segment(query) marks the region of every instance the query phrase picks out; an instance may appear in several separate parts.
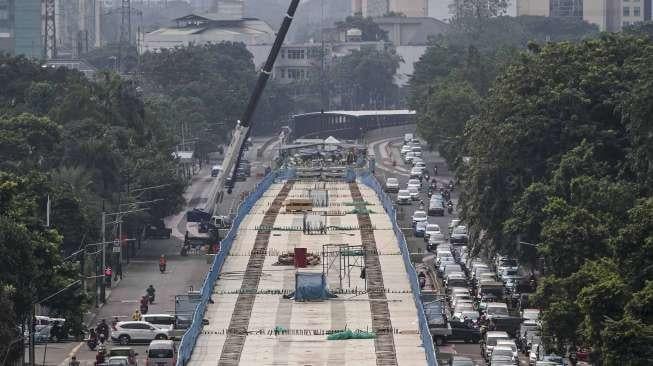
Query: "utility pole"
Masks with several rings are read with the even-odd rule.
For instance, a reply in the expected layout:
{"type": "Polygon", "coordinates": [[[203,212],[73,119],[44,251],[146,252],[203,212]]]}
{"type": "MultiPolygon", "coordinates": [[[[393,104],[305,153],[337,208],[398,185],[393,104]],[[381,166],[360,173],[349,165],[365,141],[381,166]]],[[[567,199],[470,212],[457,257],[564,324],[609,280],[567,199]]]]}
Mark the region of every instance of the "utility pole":
{"type": "Polygon", "coordinates": [[[101,227],[102,255],[101,253],[102,259],[102,264],[99,276],[101,285],[100,288],[100,301],[105,304],[106,301],[106,291],[105,287],[106,285],[106,281],[104,278],[104,274],[106,267],[106,213],[102,211],[101,227]]]}

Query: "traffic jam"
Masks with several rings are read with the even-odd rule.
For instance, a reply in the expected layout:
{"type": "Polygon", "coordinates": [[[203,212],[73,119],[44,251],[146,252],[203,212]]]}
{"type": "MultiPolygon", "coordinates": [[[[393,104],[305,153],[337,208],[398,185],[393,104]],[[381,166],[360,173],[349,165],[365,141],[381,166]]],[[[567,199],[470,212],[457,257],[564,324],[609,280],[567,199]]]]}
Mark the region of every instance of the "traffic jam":
{"type": "Polygon", "coordinates": [[[556,355],[543,354],[540,336],[539,310],[528,306],[528,294],[535,290],[536,277],[515,259],[504,255],[486,256],[473,253],[465,223],[458,218],[455,205],[459,193],[442,159],[436,163],[429,158],[435,153],[423,151],[421,142],[411,134],[405,134],[401,148],[397,144],[393,147],[401,158],[403,165],[397,164],[393,153],[392,170],[397,176],[385,176],[385,189],[395,200],[400,224],[406,227],[405,234],[411,253],[423,253],[421,262],[416,265],[422,290],[421,295],[429,327],[441,364],[461,366],[478,365],[564,365],[566,360],[556,355]]]}

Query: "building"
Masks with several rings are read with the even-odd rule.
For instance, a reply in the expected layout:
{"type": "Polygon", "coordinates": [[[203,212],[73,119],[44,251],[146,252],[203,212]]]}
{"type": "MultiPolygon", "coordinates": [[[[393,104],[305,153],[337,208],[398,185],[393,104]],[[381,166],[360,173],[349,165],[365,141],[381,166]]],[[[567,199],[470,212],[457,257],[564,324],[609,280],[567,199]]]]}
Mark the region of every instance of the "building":
{"type": "MultiPolygon", "coordinates": [[[[43,49],[45,22],[43,0],[0,0],[0,50],[13,55],[24,55],[31,58],[44,58],[43,49]]],[[[78,57],[80,53],[101,45],[100,35],[100,19],[102,4],[93,0],[55,0],[55,24],[58,56],[65,58],[78,57]]]]}
{"type": "Polygon", "coordinates": [[[601,31],[620,31],[623,26],[627,26],[638,22],[651,20],[651,0],[518,0],[517,7],[517,15],[530,15],[578,18],[597,25],[601,31]]]}
{"type": "MultiPolygon", "coordinates": [[[[272,45],[275,38],[275,32],[266,22],[253,18],[239,18],[227,17],[223,14],[213,13],[205,13],[201,14],[191,14],[175,19],[176,26],[161,28],[144,35],[143,46],[142,50],[155,52],[161,49],[166,49],[193,44],[219,43],[225,41],[244,43],[248,47],[256,45],[272,45]]],[[[264,60],[255,58],[256,64],[264,60]]]]}
{"type": "Polygon", "coordinates": [[[100,26],[100,20],[103,7],[102,2],[98,2],[93,0],[56,0],[55,18],[57,34],[57,52],[60,57],[77,57],[93,48],[101,47],[100,26]]]}
{"type": "Polygon", "coordinates": [[[379,17],[391,12],[400,13],[408,17],[424,17],[428,15],[428,0],[352,0],[352,14],[360,14],[365,17],[379,17]]]}
{"type": "Polygon", "coordinates": [[[0,0],[0,51],[8,53],[12,55],[24,55],[30,58],[43,58],[43,13],[41,0],[0,0]]]}
{"type": "Polygon", "coordinates": [[[379,17],[373,20],[382,29],[387,32],[388,40],[396,46],[419,45],[426,45],[430,37],[446,32],[449,26],[442,21],[428,17],[379,17]]]}

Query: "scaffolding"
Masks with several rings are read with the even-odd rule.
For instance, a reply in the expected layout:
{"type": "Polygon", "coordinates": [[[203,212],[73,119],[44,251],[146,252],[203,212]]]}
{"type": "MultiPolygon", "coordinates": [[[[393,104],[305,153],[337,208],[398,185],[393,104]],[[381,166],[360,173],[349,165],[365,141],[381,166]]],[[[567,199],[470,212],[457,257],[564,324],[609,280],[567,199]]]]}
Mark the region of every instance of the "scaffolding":
{"type": "MultiPolygon", "coordinates": [[[[324,244],[322,251],[322,273],[328,278],[329,273],[337,270],[340,288],[341,290],[343,287],[343,280],[347,279],[347,287],[351,288],[351,272],[353,268],[360,268],[362,272],[365,268],[364,251],[363,245],[333,244],[324,244]]],[[[367,288],[366,276],[365,278],[365,288],[367,288]]]]}

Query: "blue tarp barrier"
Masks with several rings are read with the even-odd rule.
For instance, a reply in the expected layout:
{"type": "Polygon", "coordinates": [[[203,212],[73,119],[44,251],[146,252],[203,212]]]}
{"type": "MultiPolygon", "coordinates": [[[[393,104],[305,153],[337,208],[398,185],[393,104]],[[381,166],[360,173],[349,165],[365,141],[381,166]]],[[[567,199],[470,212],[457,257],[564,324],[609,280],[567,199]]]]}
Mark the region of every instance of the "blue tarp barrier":
{"type": "Polygon", "coordinates": [[[303,272],[296,272],[295,277],[295,290],[294,297],[295,301],[325,300],[334,297],[334,295],[330,294],[327,288],[325,277],[323,273],[303,272]]]}

